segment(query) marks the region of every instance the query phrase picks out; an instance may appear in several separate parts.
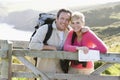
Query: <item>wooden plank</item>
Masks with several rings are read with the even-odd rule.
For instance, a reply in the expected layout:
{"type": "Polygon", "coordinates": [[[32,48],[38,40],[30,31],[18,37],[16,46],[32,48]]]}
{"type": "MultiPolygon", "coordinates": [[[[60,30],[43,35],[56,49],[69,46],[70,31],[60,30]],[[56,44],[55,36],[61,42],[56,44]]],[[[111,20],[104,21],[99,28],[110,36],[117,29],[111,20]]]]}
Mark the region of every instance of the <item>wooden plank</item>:
{"type": "Polygon", "coordinates": [[[100,57],[101,61],[108,62],[113,62],[120,63],[120,53],[110,53],[106,54],[101,54],[100,57]]]}
{"type": "Polygon", "coordinates": [[[8,41],[6,40],[0,40],[0,48],[3,50],[8,50],[8,41]]]}
{"type": "Polygon", "coordinates": [[[12,64],[12,71],[15,72],[19,71],[18,72],[20,71],[24,71],[24,72],[28,71],[32,71],[31,70],[27,68],[24,64],[12,64]]]}
{"type": "MultiPolygon", "coordinates": [[[[31,56],[45,58],[53,58],[64,59],[77,60],[78,59],[78,55],[79,54],[70,52],[62,51],[43,51],[35,50],[21,49],[13,49],[13,55],[16,56],[31,56]]],[[[120,63],[120,54],[100,54],[101,58],[100,62],[101,61],[115,63],[120,63]]]]}
{"type": "MultiPolygon", "coordinates": [[[[59,79],[66,79],[70,80],[68,79],[77,80],[120,80],[120,76],[109,76],[105,75],[107,76],[92,75],[87,75],[73,74],[67,74],[53,73],[45,73],[50,79],[54,79],[52,78],[59,79]]],[[[13,72],[13,77],[24,77],[29,78],[38,77],[33,74],[34,73],[21,72],[13,72]]]]}
{"type": "Polygon", "coordinates": [[[7,50],[4,50],[0,49],[0,57],[4,57],[3,58],[7,57],[7,50]]]}
{"type": "Polygon", "coordinates": [[[8,80],[12,80],[12,42],[9,41],[8,44],[8,80]]]}
{"type": "Polygon", "coordinates": [[[12,52],[14,56],[31,56],[35,57],[48,58],[54,58],[63,59],[67,59],[76,60],[78,56],[78,54],[69,52],[61,51],[45,51],[35,50],[21,49],[13,49],[13,52],[12,52]]]}
{"type": "MultiPolygon", "coordinates": [[[[8,79],[8,57],[7,56],[3,58],[2,56],[1,61],[1,65],[2,63],[1,68],[1,78],[6,79],[8,79]]],[[[6,40],[0,40],[1,51],[2,49],[3,51],[6,50],[7,52],[8,48],[8,41],[6,40]]],[[[5,54],[7,54],[6,52],[5,54]]]]}
{"type": "MultiPolygon", "coordinates": [[[[26,72],[27,71],[32,71],[25,66],[26,65],[20,64],[12,64],[12,70],[13,72],[22,71],[26,72]]],[[[106,63],[104,64],[98,68],[92,73],[90,74],[93,75],[100,75],[101,71],[102,72],[112,65],[114,64],[111,63],[106,63]]],[[[1,69],[1,64],[0,67],[1,69]]]]}
{"type": "Polygon", "coordinates": [[[31,72],[12,72],[12,76],[18,78],[26,78],[24,77],[29,78],[35,78],[40,77],[31,72]]]}
{"type": "Polygon", "coordinates": [[[43,80],[49,80],[49,79],[45,74],[40,71],[38,70],[40,69],[38,69],[30,62],[25,58],[23,57],[17,57],[23,64],[24,62],[24,65],[28,67],[34,74],[40,77],[41,76],[43,80]]]}
{"type": "Polygon", "coordinates": [[[5,78],[4,78],[0,78],[0,80],[9,80],[5,78]]]}
{"type": "MultiPolygon", "coordinates": [[[[14,64],[10,65],[12,66],[12,72],[14,72],[25,71],[23,72],[31,71],[31,70],[27,68],[24,64],[14,64]]],[[[1,65],[3,64],[0,64],[0,68],[1,70],[1,65]]]]}
{"type": "Polygon", "coordinates": [[[12,43],[13,41],[13,47],[16,48],[24,48],[22,49],[28,48],[29,42],[30,41],[19,41],[11,40],[12,43]]]}
{"type": "Polygon", "coordinates": [[[100,73],[104,71],[109,67],[113,65],[112,63],[106,63],[104,64],[98,68],[92,73],[90,74],[93,75],[100,75],[100,73]]]}
{"type": "MultiPolygon", "coordinates": [[[[78,58],[78,54],[76,53],[61,51],[44,51],[32,50],[28,50],[27,48],[29,43],[27,42],[17,41],[13,41],[14,45],[13,47],[18,47],[21,49],[8,49],[11,48],[10,45],[8,47],[8,42],[3,40],[1,41],[0,39],[0,53],[1,57],[4,51],[6,54],[8,53],[6,52],[5,51],[7,51],[11,53],[13,53],[13,55],[18,57],[18,59],[19,59],[25,64],[26,64],[27,67],[33,71],[33,73],[25,73],[13,72],[12,77],[29,77],[31,78],[36,77],[40,77],[40,75],[42,76],[44,80],[48,80],[49,78],[53,79],[54,78],[61,79],[65,79],[80,80],[78,79],[85,80],[120,80],[120,76],[106,76],[94,75],[100,73],[102,70],[103,68],[103,70],[109,66],[110,66],[110,64],[108,65],[104,65],[104,67],[97,69],[97,73],[95,72],[91,75],[87,75],[71,74],[64,74],[48,73],[44,73],[40,71],[32,64],[23,57],[20,56],[30,56],[34,57],[51,58],[68,59],[73,60],[77,60],[78,58]]],[[[101,58],[100,62],[101,61],[113,63],[120,63],[120,53],[118,54],[113,54],[109,53],[107,54],[100,54],[101,58]]],[[[8,59],[6,55],[3,59],[3,56],[2,58],[2,62],[3,60],[1,67],[1,76],[2,78],[0,80],[8,80],[8,73],[5,71],[8,71],[8,68],[7,66],[10,66],[11,66],[11,64],[9,61],[9,65],[8,64],[8,59]]],[[[9,67],[9,68],[10,70],[11,68],[9,67]]],[[[11,70],[9,72],[11,73],[11,70]]]]}

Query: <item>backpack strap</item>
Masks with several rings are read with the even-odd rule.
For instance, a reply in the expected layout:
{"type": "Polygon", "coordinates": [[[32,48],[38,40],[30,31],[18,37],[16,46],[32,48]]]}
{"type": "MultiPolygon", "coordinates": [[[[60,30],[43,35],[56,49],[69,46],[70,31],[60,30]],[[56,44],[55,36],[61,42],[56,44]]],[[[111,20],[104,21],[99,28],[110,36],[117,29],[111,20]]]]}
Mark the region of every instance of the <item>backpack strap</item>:
{"type": "Polygon", "coordinates": [[[74,41],[76,37],[77,36],[75,32],[73,32],[72,37],[71,43],[73,46],[74,41]]]}
{"type": "MultiPolygon", "coordinates": [[[[77,60],[73,60],[75,65],[82,64],[83,67],[86,67],[87,63],[87,62],[84,61],[80,62],[77,60]]],[[[73,46],[74,41],[77,36],[75,32],[73,32],[72,37],[71,43],[73,46]]]]}
{"type": "Polygon", "coordinates": [[[39,25],[37,25],[33,28],[35,28],[35,30],[31,36],[30,39],[30,43],[32,39],[32,38],[35,34],[36,33],[38,28],[39,28],[39,25]]]}
{"type": "MultiPolygon", "coordinates": [[[[48,28],[45,38],[43,42],[45,45],[48,45],[47,42],[50,37],[52,33],[53,27],[52,29],[52,24],[48,24],[48,28]]],[[[37,57],[34,57],[35,62],[35,66],[37,66],[37,57]]],[[[35,36],[33,35],[37,32],[36,31],[35,29],[35,31],[32,36],[35,36]]],[[[39,28],[37,25],[36,29],[38,28],[39,28]]],[[[30,40],[31,40],[31,39],[30,38],[30,40]]]]}
{"type": "Polygon", "coordinates": [[[48,45],[47,42],[50,37],[52,33],[53,28],[52,25],[53,24],[48,24],[48,28],[45,38],[43,42],[45,45],[48,45]]]}

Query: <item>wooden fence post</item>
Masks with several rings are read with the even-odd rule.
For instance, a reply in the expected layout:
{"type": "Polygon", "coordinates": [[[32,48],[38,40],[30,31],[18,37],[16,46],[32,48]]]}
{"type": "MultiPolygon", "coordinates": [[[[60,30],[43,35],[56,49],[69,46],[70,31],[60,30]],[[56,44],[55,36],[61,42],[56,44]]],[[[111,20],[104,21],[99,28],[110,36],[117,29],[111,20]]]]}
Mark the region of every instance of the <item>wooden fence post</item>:
{"type": "Polygon", "coordinates": [[[0,42],[1,46],[1,50],[3,50],[7,52],[5,54],[8,56],[1,57],[1,65],[2,63],[1,68],[1,76],[2,80],[11,80],[11,72],[12,74],[11,69],[11,56],[12,52],[11,48],[12,50],[12,45],[11,44],[9,45],[7,40],[1,40],[0,42]]]}
{"type": "Polygon", "coordinates": [[[12,80],[12,51],[13,45],[12,47],[12,42],[9,41],[8,44],[8,80],[12,80]]]}

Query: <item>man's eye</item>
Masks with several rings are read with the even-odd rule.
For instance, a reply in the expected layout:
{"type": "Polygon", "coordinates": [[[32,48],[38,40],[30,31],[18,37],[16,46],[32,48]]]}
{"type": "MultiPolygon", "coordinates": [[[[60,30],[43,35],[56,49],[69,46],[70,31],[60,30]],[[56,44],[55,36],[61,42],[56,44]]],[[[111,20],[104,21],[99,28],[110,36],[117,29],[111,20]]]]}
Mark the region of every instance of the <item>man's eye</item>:
{"type": "Polygon", "coordinates": [[[74,24],[74,22],[71,22],[71,24],[74,24]]]}

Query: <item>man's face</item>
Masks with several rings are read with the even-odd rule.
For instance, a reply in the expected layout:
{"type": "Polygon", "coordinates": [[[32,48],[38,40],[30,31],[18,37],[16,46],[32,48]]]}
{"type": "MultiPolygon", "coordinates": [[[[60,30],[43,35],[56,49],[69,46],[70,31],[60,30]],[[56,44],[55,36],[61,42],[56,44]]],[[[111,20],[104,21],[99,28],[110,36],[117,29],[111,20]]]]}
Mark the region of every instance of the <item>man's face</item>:
{"type": "Polygon", "coordinates": [[[71,15],[70,17],[70,13],[62,12],[61,12],[59,16],[56,20],[56,24],[58,29],[59,30],[63,31],[68,27],[71,15]]]}

